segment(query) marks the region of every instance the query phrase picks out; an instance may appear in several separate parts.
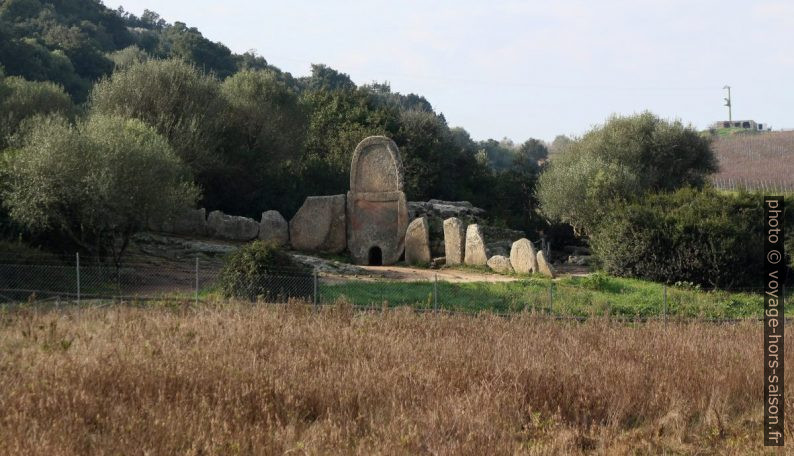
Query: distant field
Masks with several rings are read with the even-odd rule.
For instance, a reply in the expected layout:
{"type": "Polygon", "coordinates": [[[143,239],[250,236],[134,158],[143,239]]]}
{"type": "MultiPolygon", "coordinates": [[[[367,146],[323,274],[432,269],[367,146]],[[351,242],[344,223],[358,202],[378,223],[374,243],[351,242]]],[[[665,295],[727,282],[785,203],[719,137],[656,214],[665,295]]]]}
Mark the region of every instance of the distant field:
{"type": "Polygon", "coordinates": [[[777,190],[794,191],[794,131],[788,132],[770,132],[755,134],[737,134],[719,137],[714,140],[713,148],[718,158],[721,170],[714,176],[713,181],[716,187],[722,189],[777,190]]]}

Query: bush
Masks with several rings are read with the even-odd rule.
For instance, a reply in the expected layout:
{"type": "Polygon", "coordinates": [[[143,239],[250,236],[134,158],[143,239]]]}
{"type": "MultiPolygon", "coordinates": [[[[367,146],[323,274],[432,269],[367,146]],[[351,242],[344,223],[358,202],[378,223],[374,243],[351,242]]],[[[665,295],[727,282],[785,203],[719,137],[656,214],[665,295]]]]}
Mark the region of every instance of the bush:
{"type": "MultiPolygon", "coordinates": [[[[746,193],[724,194],[711,190],[701,191],[683,189],[674,193],[650,195],[634,203],[622,203],[611,206],[611,217],[603,221],[591,238],[591,246],[608,273],[623,276],[629,276],[671,283],[686,282],[711,287],[725,288],[761,286],[764,261],[763,207],[760,196],[746,193]]],[[[791,225],[794,211],[787,211],[786,219],[791,225]]],[[[791,242],[791,234],[786,241],[791,242]]]]}
{"type": "Polygon", "coordinates": [[[646,112],[635,116],[610,118],[604,125],[596,128],[565,147],[564,152],[557,155],[539,178],[537,196],[544,215],[553,221],[560,221],[571,224],[578,234],[589,235],[596,229],[600,221],[610,216],[606,203],[624,200],[634,200],[636,196],[654,192],[665,192],[688,186],[703,187],[707,175],[717,170],[717,163],[708,141],[694,129],[679,122],[669,122],[646,112]]]}
{"type": "Polygon", "coordinates": [[[6,152],[0,165],[3,187],[0,192],[11,217],[20,227],[35,233],[55,231],[92,255],[109,256],[118,264],[126,249],[133,234],[143,229],[150,220],[159,220],[195,204],[199,191],[193,183],[189,170],[176,155],[168,142],[152,128],[138,120],[94,114],[73,126],[63,117],[34,117],[23,122],[16,139],[18,149],[6,152]]]}
{"type": "Polygon", "coordinates": [[[274,244],[261,241],[256,241],[239,249],[229,256],[221,273],[220,284],[221,291],[225,297],[245,298],[253,301],[259,298],[269,302],[278,301],[284,301],[289,298],[310,298],[314,294],[313,274],[310,268],[296,261],[274,244]]]}

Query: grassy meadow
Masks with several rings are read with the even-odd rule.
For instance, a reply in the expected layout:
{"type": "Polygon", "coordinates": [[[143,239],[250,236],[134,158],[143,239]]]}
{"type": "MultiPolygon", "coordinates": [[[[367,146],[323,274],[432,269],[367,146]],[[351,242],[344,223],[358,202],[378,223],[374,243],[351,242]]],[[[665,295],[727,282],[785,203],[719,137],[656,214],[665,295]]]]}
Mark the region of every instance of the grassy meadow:
{"type": "Polygon", "coordinates": [[[669,317],[717,319],[760,317],[763,312],[763,297],[754,290],[744,290],[740,292],[704,291],[691,287],[667,286],[667,305],[665,309],[665,290],[662,284],[642,280],[612,277],[601,274],[593,274],[586,277],[572,277],[554,281],[535,277],[512,282],[481,282],[461,283],[437,282],[353,281],[323,285],[319,293],[323,302],[332,302],[342,297],[357,306],[408,306],[427,309],[437,308],[458,312],[475,313],[483,311],[500,313],[533,312],[569,317],[609,316],[627,318],[645,318],[662,316],[666,313],[669,317]],[[438,290],[434,300],[434,288],[438,290]]]}

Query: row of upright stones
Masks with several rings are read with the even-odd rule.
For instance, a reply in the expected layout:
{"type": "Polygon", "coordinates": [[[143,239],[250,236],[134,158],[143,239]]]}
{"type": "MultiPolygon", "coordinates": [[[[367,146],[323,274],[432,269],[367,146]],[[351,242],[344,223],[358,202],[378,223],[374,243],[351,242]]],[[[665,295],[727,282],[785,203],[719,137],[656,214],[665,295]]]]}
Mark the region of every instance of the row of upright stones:
{"type": "MultiPolygon", "coordinates": [[[[464,224],[458,217],[452,217],[444,220],[443,224],[445,256],[444,261],[446,265],[458,265],[487,266],[494,271],[500,273],[513,273],[526,274],[537,273],[550,277],[555,277],[554,269],[546,258],[543,251],[538,251],[530,240],[523,238],[513,242],[510,252],[510,257],[499,255],[490,256],[481,227],[477,224],[470,224],[464,228],[464,224]]],[[[405,239],[405,261],[410,264],[426,264],[432,261],[429,240],[429,226],[426,217],[420,217],[413,220],[407,228],[405,239]]]]}
{"type": "MultiPolygon", "coordinates": [[[[350,191],[345,195],[309,196],[289,223],[276,211],[263,212],[260,223],[246,217],[232,216],[213,210],[206,219],[204,209],[192,211],[177,220],[152,228],[178,234],[198,234],[230,240],[246,241],[257,238],[283,245],[290,244],[294,249],[309,252],[338,253],[348,250],[355,263],[388,265],[397,262],[403,253],[408,264],[427,264],[433,261],[433,252],[444,248],[445,262],[450,265],[463,264],[488,267],[499,273],[539,273],[554,277],[554,272],[544,255],[527,239],[520,239],[512,244],[509,258],[503,255],[490,256],[481,225],[474,223],[465,225],[460,216],[470,222],[483,212],[469,203],[432,200],[425,204],[442,209],[433,215],[433,229],[438,230],[438,223],[443,218],[443,244],[439,244],[438,233],[431,235],[431,227],[427,217],[432,215],[424,203],[415,203],[411,211],[426,214],[415,218],[409,225],[409,205],[403,191],[403,166],[398,147],[390,138],[375,135],[362,140],[354,151],[351,164],[350,191]]],[[[519,233],[512,232],[492,247],[499,253],[505,252],[510,239],[519,233]]]]}

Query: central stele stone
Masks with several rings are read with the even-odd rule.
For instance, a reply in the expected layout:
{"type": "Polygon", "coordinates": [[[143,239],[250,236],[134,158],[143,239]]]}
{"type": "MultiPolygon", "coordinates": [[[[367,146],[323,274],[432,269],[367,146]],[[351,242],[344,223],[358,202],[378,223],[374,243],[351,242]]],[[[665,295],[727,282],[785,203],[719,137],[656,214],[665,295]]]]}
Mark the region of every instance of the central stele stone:
{"type": "Polygon", "coordinates": [[[392,140],[383,136],[373,136],[365,139],[356,147],[352,159],[350,181],[350,190],[347,194],[347,225],[348,249],[356,264],[388,265],[396,263],[403,253],[405,235],[408,222],[408,211],[406,198],[403,189],[403,166],[398,148],[392,140]]]}

